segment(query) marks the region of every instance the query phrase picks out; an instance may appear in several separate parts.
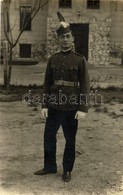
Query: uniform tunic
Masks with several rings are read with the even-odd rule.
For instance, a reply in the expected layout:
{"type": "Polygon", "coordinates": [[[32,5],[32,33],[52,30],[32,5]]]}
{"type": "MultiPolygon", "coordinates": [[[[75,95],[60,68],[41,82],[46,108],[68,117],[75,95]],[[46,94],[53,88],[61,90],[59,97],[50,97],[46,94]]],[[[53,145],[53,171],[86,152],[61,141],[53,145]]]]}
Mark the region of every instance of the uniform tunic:
{"type": "Polygon", "coordinates": [[[88,105],[89,85],[89,79],[87,67],[87,62],[84,56],[81,55],[70,50],[71,51],[64,52],[62,51],[57,53],[50,57],[49,61],[48,62],[45,77],[44,86],[44,90],[43,92],[44,96],[42,108],[48,108],[49,106],[56,109],[65,110],[77,110],[85,112],[88,112],[88,105]],[[58,81],[60,80],[72,82],[74,84],[75,82],[75,86],[69,86],[59,85],[55,84],[56,79],[58,81]]]}

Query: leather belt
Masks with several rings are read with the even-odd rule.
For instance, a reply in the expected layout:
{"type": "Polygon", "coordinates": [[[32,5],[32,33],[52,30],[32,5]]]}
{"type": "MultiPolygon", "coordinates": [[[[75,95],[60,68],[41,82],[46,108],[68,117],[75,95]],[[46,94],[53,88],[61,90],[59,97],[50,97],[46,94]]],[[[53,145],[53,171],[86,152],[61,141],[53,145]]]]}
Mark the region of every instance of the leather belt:
{"type": "Polygon", "coordinates": [[[54,84],[62,86],[64,86],[77,87],[78,86],[78,82],[74,82],[62,80],[56,80],[55,79],[54,84]]]}

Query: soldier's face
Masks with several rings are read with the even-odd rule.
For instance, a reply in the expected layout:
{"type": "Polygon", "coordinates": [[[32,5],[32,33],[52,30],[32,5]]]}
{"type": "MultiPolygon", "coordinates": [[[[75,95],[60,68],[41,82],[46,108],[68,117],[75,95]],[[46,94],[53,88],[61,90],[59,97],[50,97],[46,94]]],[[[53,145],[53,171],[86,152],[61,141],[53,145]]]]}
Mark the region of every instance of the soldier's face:
{"type": "Polygon", "coordinates": [[[59,41],[59,43],[62,49],[64,49],[71,48],[73,43],[74,39],[71,33],[65,33],[67,34],[60,35],[58,39],[59,41]]]}

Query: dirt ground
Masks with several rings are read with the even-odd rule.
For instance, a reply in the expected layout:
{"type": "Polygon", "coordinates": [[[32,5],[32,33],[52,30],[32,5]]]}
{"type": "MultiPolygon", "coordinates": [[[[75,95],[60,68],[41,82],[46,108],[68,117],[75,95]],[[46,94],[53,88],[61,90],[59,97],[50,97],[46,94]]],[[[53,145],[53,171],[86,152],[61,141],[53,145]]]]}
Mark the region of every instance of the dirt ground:
{"type": "MultiPolygon", "coordinates": [[[[62,159],[65,142],[63,136],[62,129],[59,129],[57,136],[57,157],[58,173],[53,175],[35,176],[33,173],[43,167],[43,136],[45,121],[41,118],[40,109],[39,107],[29,106],[20,101],[6,102],[0,102],[0,180],[0,195],[54,195],[123,195],[123,106],[123,102],[118,100],[112,96],[112,99],[110,98],[100,106],[91,107],[86,118],[79,121],[79,125],[76,143],[76,159],[74,169],[72,173],[72,180],[68,183],[64,183],[61,178],[62,172],[62,159]]],[[[122,100],[122,91],[120,95],[121,99],[122,100]]]]}

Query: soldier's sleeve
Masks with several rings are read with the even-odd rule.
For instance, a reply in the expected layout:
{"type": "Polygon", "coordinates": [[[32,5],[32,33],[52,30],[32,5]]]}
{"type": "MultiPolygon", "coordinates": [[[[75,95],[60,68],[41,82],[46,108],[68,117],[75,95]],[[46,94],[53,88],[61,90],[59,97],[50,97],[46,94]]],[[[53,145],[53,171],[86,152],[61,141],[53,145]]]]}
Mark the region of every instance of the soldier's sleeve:
{"type": "Polygon", "coordinates": [[[44,81],[43,92],[42,104],[42,108],[48,108],[48,102],[50,93],[50,89],[53,83],[53,72],[51,66],[51,57],[48,61],[46,70],[45,75],[44,81]]]}
{"type": "Polygon", "coordinates": [[[78,73],[80,88],[80,92],[79,96],[80,94],[79,98],[80,96],[79,103],[79,111],[86,112],[88,112],[89,102],[89,79],[88,68],[88,64],[84,56],[82,59],[81,57],[81,61],[79,65],[79,69],[78,73]]]}

